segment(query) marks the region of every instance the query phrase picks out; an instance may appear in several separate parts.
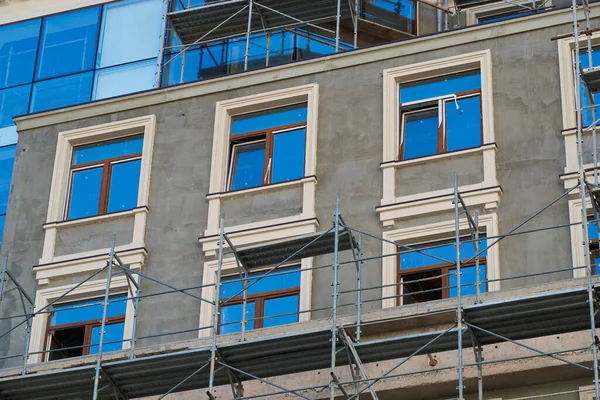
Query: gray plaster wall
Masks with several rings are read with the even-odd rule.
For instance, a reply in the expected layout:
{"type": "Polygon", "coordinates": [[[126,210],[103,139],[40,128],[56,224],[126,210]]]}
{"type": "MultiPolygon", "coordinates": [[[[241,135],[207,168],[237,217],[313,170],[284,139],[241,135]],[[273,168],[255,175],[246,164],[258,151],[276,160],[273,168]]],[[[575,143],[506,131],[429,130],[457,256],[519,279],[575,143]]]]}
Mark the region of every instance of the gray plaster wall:
{"type": "Polygon", "coordinates": [[[302,212],[302,187],[288,188],[274,192],[270,191],[259,193],[255,193],[233,198],[225,199],[222,203],[222,211],[225,216],[225,224],[230,226],[233,225],[239,225],[297,215],[302,212]]]}
{"type": "Polygon", "coordinates": [[[131,243],[133,236],[133,216],[127,216],[127,217],[95,224],[62,228],[58,229],[55,250],[55,255],[60,256],[96,250],[109,248],[111,244],[113,235],[115,235],[115,245],[119,246],[131,243]]]}
{"type": "MultiPolygon", "coordinates": [[[[382,197],[382,77],[383,69],[488,49],[492,52],[494,114],[497,151],[497,173],[503,192],[499,213],[499,231],[505,233],[563,192],[559,176],[564,169],[564,146],[561,130],[561,112],[557,48],[551,37],[569,30],[569,25],[498,38],[404,56],[401,43],[396,58],[207,95],[26,131],[20,133],[2,251],[10,251],[10,269],[28,290],[33,290],[33,267],[40,259],[57,135],[60,131],[151,114],[157,115],[146,238],[148,253],[143,272],[174,286],[191,288],[201,286],[204,257],[197,239],[206,228],[210,164],[216,102],[233,98],[311,83],[319,83],[319,112],[317,150],[317,216],[323,229],[331,226],[337,193],[346,223],[379,236],[383,231],[376,209],[382,197]]],[[[138,337],[153,337],[140,340],[141,345],[196,337],[201,303],[192,297],[177,293],[143,299],[140,307],[138,323],[138,337]],[[164,335],[176,330],[187,331],[176,335],[164,335]]],[[[570,266],[569,231],[564,229],[506,239],[500,243],[501,275],[506,276],[549,271],[570,266]]],[[[297,210],[298,194],[289,190],[256,196],[247,204],[237,200],[226,205],[231,222],[256,221],[297,210]]],[[[418,190],[451,187],[452,173],[461,166],[452,164],[442,168],[429,164],[416,169],[410,176],[426,175],[418,190]]],[[[331,305],[331,268],[324,268],[313,271],[313,309],[331,305]]],[[[563,200],[527,225],[528,229],[568,223],[567,202],[563,200]]],[[[363,288],[381,285],[381,262],[369,261],[363,265],[363,288]]],[[[9,338],[0,339],[0,356],[22,351],[24,329],[20,328],[9,338]]],[[[352,264],[344,264],[340,276],[340,290],[348,290],[356,287],[356,273],[352,264]]],[[[398,228],[452,218],[449,212],[422,218],[405,219],[397,224],[398,228]]],[[[503,283],[503,287],[567,278],[570,274],[557,274],[503,283]]],[[[363,244],[364,257],[381,255],[381,242],[364,237],[363,244]]],[[[380,308],[380,288],[364,292],[365,309],[380,308]]],[[[354,313],[354,293],[340,296],[341,313],[354,313]]],[[[143,280],[142,291],[146,294],[168,290],[158,284],[143,280]]],[[[15,296],[10,294],[5,308],[17,312],[15,296]]],[[[77,234],[74,242],[93,234],[92,228],[77,234]]],[[[3,319],[0,331],[11,328],[16,322],[3,319]]],[[[397,184],[408,186],[417,179],[400,174],[409,180],[397,184]]],[[[330,261],[330,257],[317,257],[315,265],[330,261]]],[[[313,313],[314,318],[329,316],[330,312],[313,313]]],[[[351,255],[341,254],[341,261],[348,261],[351,255]]],[[[189,289],[197,296],[201,290],[189,289]]],[[[12,359],[3,366],[19,362],[12,359]]]]}

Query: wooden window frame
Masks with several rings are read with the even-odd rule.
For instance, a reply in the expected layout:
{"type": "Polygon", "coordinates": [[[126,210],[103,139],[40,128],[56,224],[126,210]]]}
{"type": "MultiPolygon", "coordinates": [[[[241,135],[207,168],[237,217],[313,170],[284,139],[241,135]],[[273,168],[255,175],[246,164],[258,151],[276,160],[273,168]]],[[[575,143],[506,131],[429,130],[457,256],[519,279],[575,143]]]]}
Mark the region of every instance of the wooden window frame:
{"type": "Polygon", "coordinates": [[[399,104],[400,126],[399,139],[398,160],[404,160],[405,131],[406,121],[405,116],[417,112],[437,109],[438,117],[437,153],[424,156],[428,157],[447,152],[447,130],[446,105],[450,102],[458,101],[464,99],[478,96],[480,100],[480,145],[484,143],[483,130],[483,101],[481,88],[472,90],[455,93],[437,97],[399,104]],[[402,109],[409,103],[409,109],[402,109]]]}
{"type": "MultiPolygon", "coordinates": [[[[450,281],[449,273],[454,269],[456,269],[456,263],[443,263],[421,267],[419,267],[403,270],[401,268],[401,253],[402,249],[398,246],[397,248],[398,254],[396,255],[397,261],[396,290],[396,305],[400,306],[404,297],[401,290],[404,284],[402,280],[402,276],[412,274],[425,272],[433,270],[440,270],[441,286],[440,290],[442,293],[441,299],[446,299],[450,298],[450,281]]],[[[466,263],[461,260],[461,268],[471,267],[476,265],[476,261],[474,259],[466,263]]],[[[479,265],[487,267],[487,256],[479,256],[479,265]]],[[[485,236],[479,239],[482,240],[486,240],[485,236]]],[[[425,253],[428,249],[424,249],[425,253]]]]}
{"type": "MultiPolygon", "coordinates": [[[[102,168],[102,174],[99,201],[97,215],[103,215],[108,214],[108,206],[110,191],[110,185],[112,174],[112,167],[115,165],[142,159],[142,152],[135,153],[123,156],[113,157],[86,163],[74,164],[75,160],[75,153],[79,147],[87,145],[75,146],[72,148],[71,161],[69,167],[69,172],[67,196],[64,213],[68,221],[70,218],[69,213],[72,197],[73,176],[77,172],[93,169],[100,167],[102,168]]],[[[139,137],[144,138],[144,135],[137,134],[116,139],[121,140],[125,139],[130,140],[139,137]]],[[[95,143],[107,142],[112,140],[107,140],[95,143]]]]}
{"type": "MultiPolygon", "coordinates": [[[[249,295],[247,295],[247,303],[254,302],[255,304],[253,321],[255,326],[251,329],[259,329],[264,327],[264,304],[266,300],[268,300],[296,295],[298,296],[298,310],[300,310],[300,286],[291,288],[275,290],[249,295]]],[[[243,296],[238,296],[231,298],[227,298],[221,299],[221,303],[226,303],[225,307],[243,304],[243,296]]],[[[221,311],[218,318],[218,334],[220,334],[221,326],[221,311]]],[[[301,273],[301,269],[298,269],[297,273],[301,273]]],[[[248,277],[249,281],[254,278],[248,277]]]]}
{"type": "MultiPolygon", "coordinates": [[[[82,356],[90,355],[92,329],[102,325],[102,319],[96,319],[66,324],[51,326],[51,323],[54,313],[49,315],[46,326],[45,334],[44,347],[45,351],[42,356],[42,362],[48,361],[51,351],[51,333],[57,331],[68,329],[79,328],[83,327],[85,329],[82,348],[82,356]]],[[[106,326],[112,325],[120,323],[125,323],[125,314],[106,318],[106,326]]]]}
{"type": "MultiPolygon", "coordinates": [[[[230,132],[229,149],[229,155],[230,153],[228,180],[227,187],[229,191],[233,191],[232,187],[234,178],[234,167],[236,156],[236,147],[247,145],[252,143],[265,142],[265,156],[263,165],[262,180],[261,186],[271,184],[272,182],[272,170],[274,143],[274,139],[275,135],[304,128],[305,130],[305,153],[306,151],[306,132],[308,121],[303,122],[279,126],[272,128],[259,130],[233,135],[230,132]]],[[[235,189],[236,190],[242,190],[247,188],[235,189]]]]}

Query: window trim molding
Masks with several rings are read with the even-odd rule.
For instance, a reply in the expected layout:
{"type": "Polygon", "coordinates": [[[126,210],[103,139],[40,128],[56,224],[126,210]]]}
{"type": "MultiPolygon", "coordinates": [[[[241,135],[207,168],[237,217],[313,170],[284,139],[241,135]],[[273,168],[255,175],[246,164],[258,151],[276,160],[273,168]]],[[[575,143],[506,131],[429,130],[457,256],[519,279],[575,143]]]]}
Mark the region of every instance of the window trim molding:
{"type": "MultiPolygon", "coordinates": [[[[59,132],[58,137],[46,221],[43,227],[45,231],[43,251],[39,264],[50,264],[57,271],[55,276],[65,275],[61,270],[68,266],[69,261],[92,256],[101,256],[107,253],[107,249],[100,249],[89,252],[71,254],[67,256],[55,256],[56,243],[59,229],[79,225],[94,224],[109,220],[127,217],[133,215],[133,231],[131,243],[117,247],[119,251],[132,251],[145,248],[145,230],[148,211],[152,157],[156,127],[156,115],[144,116],[72,130],[59,132]],[[65,219],[71,160],[74,146],[87,144],[134,135],[143,133],[144,139],[141,161],[137,204],[135,208],[116,213],[111,213],[92,216],[71,221],[65,219]]],[[[145,249],[139,256],[134,262],[142,262],[145,255],[145,249]]],[[[70,266],[68,270],[74,272],[70,266]]]]}
{"type": "MultiPolygon", "coordinates": [[[[300,279],[299,310],[298,323],[309,321],[311,319],[311,315],[312,287],[312,277],[313,257],[302,259],[300,263],[300,279]]],[[[218,264],[218,260],[212,260],[204,263],[203,285],[201,297],[210,301],[214,301],[216,293],[216,285],[218,264]]],[[[215,307],[204,301],[200,307],[200,313],[198,337],[210,337],[212,333],[212,318],[215,307]]],[[[234,257],[229,257],[222,260],[222,276],[237,273],[237,264],[234,257]]],[[[292,265],[298,265],[294,262],[292,265]]]]}
{"type": "MultiPolygon", "coordinates": [[[[80,301],[92,299],[96,299],[102,296],[106,287],[106,279],[87,281],[75,289],[65,297],[65,302],[76,300],[80,301]]],[[[44,349],[46,331],[49,314],[42,313],[37,315],[33,319],[31,337],[29,349],[29,353],[43,351],[44,349]]],[[[38,290],[36,294],[35,305],[36,310],[40,309],[69,290],[76,286],[76,284],[67,285],[48,288],[38,290]]],[[[130,339],[133,331],[133,303],[129,299],[126,306],[123,349],[130,349],[130,342],[124,340],[130,339]]],[[[129,291],[129,286],[126,276],[117,276],[112,278],[110,287],[111,295],[126,294],[130,297],[134,296],[129,291]]],[[[29,358],[28,365],[34,364],[42,362],[43,354],[31,354],[29,358]]]]}
{"type": "MultiPolygon", "coordinates": [[[[565,166],[564,173],[567,174],[578,170],[577,151],[576,119],[575,96],[575,91],[573,71],[573,53],[575,46],[575,37],[569,37],[557,40],[559,69],[560,80],[562,121],[563,125],[563,135],[565,146],[565,166]]],[[[593,47],[600,46],[600,32],[593,32],[591,35],[591,42],[593,47]]],[[[582,46],[587,46],[586,38],[584,35],[579,41],[582,46]]],[[[591,132],[584,133],[584,136],[591,135],[591,132]]]]}
{"type": "MultiPolygon", "coordinates": [[[[503,10],[520,9],[517,5],[527,5],[531,4],[531,0],[527,0],[523,1],[517,1],[509,4],[502,2],[494,3],[466,8],[466,25],[479,25],[479,17],[485,17],[499,14],[503,14],[503,10]],[[498,13],[494,13],[494,11],[498,11],[498,13]]],[[[554,3],[550,0],[547,4],[547,6],[536,12],[543,12],[543,11],[554,7],[554,3]]]]}
{"type": "Polygon", "coordinates": [[[580,386],[579,389],[579,400],[594,400],[595,394],[595,387],[592,385],[588,386],[580,386]]]}
{"type": "MultiPolygon", "coordinates": [[[[252,224],[252,228],[256,229],[286,222],[295,222],[316,217],[315,203],[317,154],[316,149],[319,99],[318,92],[318,83],[310,84],[217,102],[216,106],[209,188],[207,227],[203,236],[208,237],[218,234],[223,199],[228,198],[243,197],[249,193],[256,193],[267,190],[271,191],[286,188],[295,185],[302,186],[303,197],[301,214],[290,217],[262,221],[252,224]],[[304,176],[300,179],[289,182],[282,182],[236,191],[229,191],[227,187],[229,174],[231,117],[242,113],[255,112],[303,102],[307,103],[305,155],[304,176]]],[[[240,225],[227,228],[229,230],[239,231],[250,227],[240,225]]],[[[204,252],[208,250],[203,246],[204,252]]]]}
{"type": "MultiPolygon", "coordinates": [[[[410,245],[412,241],[417,242],[426,240],[436,236],[450,234],[454,233],[455,227],[455,223],[452,219],[447,221],[398,229],[383,232],[383,237],[386,241],[382,242],[382,255],[389,255],[397,253],[397,246],[393,244],[394,242],[410,245]]],[[[396,302],[396,286],[391,286],[397,284],[397,257],[385,256],[382,261],[382,304],[382,308],[397,307],[396,302]]],[[[498,246],[492,246],[488,249],[487,256],[487,279],[492,280],[500,277],[500,272],[499,251],[498,246]]],[[[498,217],[496,213],[479,215],[479,225],[486,228],[486,236],[492,237],[498,236],[498,217]]],[[[500,281],[488,282],[488,291],[495,291],[500,290],[500,281]]],[[[469,225],[466,218],[459,219],[459,230],[469,230],[469,225]]]]}
{"type": "MultiPolygon", "coordinates": [[[[571,199],[568,201],[569,213],[569,222],[574,225],[570,225],[571,255],[573,268],[578,267],[586,266],[585,251],[583,247],[583,233],[581,230],[581,199],[571,199]]],[[[573,278],[582,278],[586,277],[586,270],[583,268],[573,269],[573,278]]],[[[585,204],[586,208],[586,212],[593,209],[592,208],[591,202],[588,196],[586,196],[585,204]]]]}
{"type": "Polygon", "coordinates": [[[383,226],[393,226],[395,220],[409,216],[444,210],[447,208],[445,199],[441,197],[447,194],[448,190],[441,190],[419,194],[418,196],[406,196],[396,197],[396,170],[403,166],[435,161],[447,158],[464,156],[481,152],[483,167],[483,181],[479,184],[458,187],[461,191],[478,190],[482,192],[470,194],[472,205],[485,205],[487,209],[498,208],[501,193],[496,174],[496,155],[497,147],[495,143],[492,89],[492,73],[491,51],[487,49],[481,51],[387,69],[383,71],[383,155],[382,159],[383,195],[378,210],[383,226]],[[400,112],[400,83],[443,76],[473,70],[479,70],[481,78],[480,92],[482,116],[482,142],[479,147],[446,153],[440,153],[412,160],[398,160],[400,140],[401,119],[400,112]],[[400,203],[421,201],[423,206],[414,203],[409,206],[410,214],[404,212],[405,207],[400,203]],[[495,188],[494,193],[490,195],[490,188],[495,188]]]}

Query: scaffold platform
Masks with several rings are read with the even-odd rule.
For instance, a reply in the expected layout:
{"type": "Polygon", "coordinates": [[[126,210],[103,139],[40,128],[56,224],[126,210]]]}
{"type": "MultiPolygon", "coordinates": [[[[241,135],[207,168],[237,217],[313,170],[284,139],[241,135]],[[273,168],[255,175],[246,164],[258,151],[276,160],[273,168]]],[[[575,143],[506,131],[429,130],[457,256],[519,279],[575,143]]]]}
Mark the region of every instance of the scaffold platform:
{"type": "MultiPolygon", "coordinates": [[[[464,328],[463,347],[474,347],[473,337],[465,331],[471,329],[480,345],[487,345],[503,342],[504,338],[519,340],[578,331],[589,328],[588,291],[584,288],[547,292],[524,297],[494,301],[482,304],[464,306],[464,318],[466,323],[479,329],[464,328]]],[[[121,397],[129,399],[162,394],[176,387],[175,392],[207,388],[209,383],[209,368],[200,369],[210,361],[211,349],[207,347],[118,361],[106,362],[101,366],[102,387],[98,393],[100,399],[115,399],[115,390],[121,397]],[[190,378],[178,386],[186,377],[190,378]]],[[[331,338],[331,328],[322,328],[218,346],[218,358],[228,364],[257,377],[263,378],[328,368],[330,364],[331,338]]],[[[0,380],[0,399],[8,400],[90,399],[93,389],[94,365],[90,365],[4,378],[0,380]]],[[[446,331],[440,330],[418,334],[404,335],[378,340],[368,340],[353,344],[360,359],[364,363],[409,357],[427,344],[427,354],[455,350],[457,341],[457,327],[446,331]]],[[[229,376],[225,367],[215,371],[214,385],[229,385],[229,376]]],[[[346,357],[338,357],[337,366],[347,365],[349,361],[346,357]]],[[[597,307],[599,291],[594,289],[594,302],[597,307]]],[[[241,380],[250,380],[250,376],[240,375],[241,380]]],[[[344,350],[344,343],[338,343],[338,350],[344,350]]],[[[387,320],[376,321],[384,326],[387,320]]],[[[423,317],[417,313],[414,318],[423,317]]]]}

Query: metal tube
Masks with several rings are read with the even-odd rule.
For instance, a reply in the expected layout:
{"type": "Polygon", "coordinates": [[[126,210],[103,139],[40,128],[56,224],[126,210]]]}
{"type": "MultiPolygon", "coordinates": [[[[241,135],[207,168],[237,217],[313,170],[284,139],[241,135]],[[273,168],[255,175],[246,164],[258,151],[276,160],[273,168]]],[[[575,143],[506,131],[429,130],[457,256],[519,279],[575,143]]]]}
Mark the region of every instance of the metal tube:
{"type": "Polygon", "coordinates": [[[180,386],[190,379],[198,373],[202,371],[205,367],[209,365],[209,363],[207,362],[184,379],[178,383],[168,391],[156,400],[160,400],[166,397],[180,386]]]}
{"type": "MultiPolygon", "coordinates": [[[[363,261],[359,261],[357,267],[358,267],[357,276],[357,289],[356,320],[356,328],[355,332],[356,342],[360,344],[361,334],[361,317],[362,295],[362,269],[363,261]]],[[[358,233],[359,258],[363,258],[362,239],[362,235],[358,233]]]]}
{"type": "MultiPolygon", "coordinates": [[[[134,353],[136,341],[137,322],[137,318],[139,306],[141,291],[138,283],[136,290],[134,302],[133,323],[130,346],[130,354],[129,358],[132,359],[134,358],[134,353]]],[[[138,278],[139,280],[139,275],[138,278]]]]}
{"type": "Polygon", "coordinates": [[[479,215],[477,209],[474,213],[474,218],[475,226],[474,237],[475,235],[474,245],[476,256],[475,262],[476,274],[476,304],[480,303],[480,294],[481,288],[480,290],[481,285],[480,278],[480,267],[479,244],[479,232],[478,219],[479,215]]]}
{"type": "Polygon", "coordinates": [[[253,0],[249,0],[249,5],[247,25],[246,38],[246,42],[244,60],[244,71],[247,71],[248,67],[248,63],[250,47],[250,40],[252,25],[252,17],[254,1],[253,0]]]}
{"type": "MultiPolygon", "coordinates": [[[[23,360],[22,375],[26,375],[28,359],[30,354],[30,348],[29,350],[31,340],[32,328],[32,322],[30,317],[27,321],[25,349],[24,348],[23,360]]],[[[30,312],[29,315],[33,315],[35,308],[35,299],[37,291],[37,279],[34,280],[34,285],[32,302],[29,307],[30,312]]]]}
{"type": "Polygon", "coordinates": [[[107,274],[102,316],[98,348],[96,360],[93,396],[93,400],[98,400],[98,392],[101,368],[102,350],[104,343],[104,338],[105,332],[109,298],[110,294],[110,288],[112,275],[113,259],[114,250],[115,250],[116,235],[113,234],[107,269],[107,274]]]}
{"type": "Polygon", "coordinates": [[[218,256],[217,273],[217,281],[215,289],[215,297],[213,319],[213,326],[211,350],[209,385],[208,391],[212,394],[213,390],[215,369],[216,365],[216,339],[218,332],[220,298],[221,282],[221,274],[223,258],[224,227],[224,214],[221,214],[220,224],[218,256]]]}
{"type": "Polygon", "coordinates": [[[458,183],[457,174],[455,171],[454,176],[454,208],[455,230],[455,236],[456,258],[455,263],[456,267],[457,297],[456,318],[458,350],[457,356],[458,382],[458,390],[459,400],[464,400],[463,373],[462,350],[462,329],[463,319],[462,310],[461,277],[460,241],[459,220],[459,208],[458,183]]]}
{"type": "Polygon", "coordinates": [[[335,396],[335,382],[333,378],[335,375],[337,327],[337,311],[338,289],[339,282],[338,281],[338,256],[339,234],[339,223],[340,219],[339,212],[339,192],[336,196],[336,200],[334,218],[334,242],[333,265],[332,298],[332,317],[331,340],[331,351],[330,382],[329,386],[330,392],[330,400],[334,400],[335,396]]]}
{"type": "Polygon", "coordinates": [[[336,53],[339,52],[340,35],[340,31],[341,11],[341,0],[337,0],[337,4],[336,23],[336,29],[335,34],[336,32],[335,43],[335,49],[336,53]]]}
{"type": "Polygon", "coordinates": [[[246,321],[247,303],[247,296],[248,292],[247,288],[248,284],[248,272],[246,268],[244,268],[242,284],[242,287],[244,291],[243,294],[242,319],[241,326],[241,341],[244,341],[245,332],[246,328],[247,320],[246,321]]]}
{"type": "Polygon", "coordinates": [[[354,17],[354,37],[353,46],[355,49],[358,48],[358,27],[359,17],[358,19],[359,11],[359,0],[355,0],[354,17]]]}

